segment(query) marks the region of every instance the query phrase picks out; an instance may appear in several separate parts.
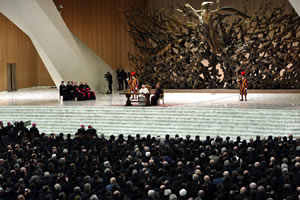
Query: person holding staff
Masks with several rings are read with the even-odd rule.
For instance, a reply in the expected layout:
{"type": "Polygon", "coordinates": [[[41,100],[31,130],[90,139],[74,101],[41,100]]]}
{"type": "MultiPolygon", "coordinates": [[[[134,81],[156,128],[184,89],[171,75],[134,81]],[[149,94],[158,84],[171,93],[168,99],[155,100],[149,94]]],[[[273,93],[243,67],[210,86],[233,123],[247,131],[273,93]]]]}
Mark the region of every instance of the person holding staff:
{"type": "Polygon", "coordinates": [[[137,80],[135,76],[136,74],[137,73],[133,72],[131,74],[130,80],[129,78],[128,83],[130,90],[130,91],[132,94],[132,99],[135,99],[136,98],[136,94],[138,89],[139,83],[138,78],[137,80]]]}
{"type": "Polygon", "coordinates": [[[245,96],[245,101],[247,101],[247,96],[248,80],[246,78],[246,73],[247,72],[243,71],[241,73],[242,78],[238,80],[238,82],[240,93],[241,98],[240,101],[243,101],[244,100],[243,96],[244,98],[245,96]]]}

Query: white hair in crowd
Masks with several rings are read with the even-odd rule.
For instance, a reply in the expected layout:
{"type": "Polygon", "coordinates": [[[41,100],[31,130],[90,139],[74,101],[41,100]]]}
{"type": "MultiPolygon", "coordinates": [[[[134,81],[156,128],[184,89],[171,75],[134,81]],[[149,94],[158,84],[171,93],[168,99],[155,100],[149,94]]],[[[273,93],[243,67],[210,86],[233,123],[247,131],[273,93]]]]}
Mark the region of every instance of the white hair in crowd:
{"type": "Polygon", "coordinates": [[[187,194],[187,193],[186,189],[182,189],[179,191],[179,195],[182,197],[186,196],[187,194]]]}

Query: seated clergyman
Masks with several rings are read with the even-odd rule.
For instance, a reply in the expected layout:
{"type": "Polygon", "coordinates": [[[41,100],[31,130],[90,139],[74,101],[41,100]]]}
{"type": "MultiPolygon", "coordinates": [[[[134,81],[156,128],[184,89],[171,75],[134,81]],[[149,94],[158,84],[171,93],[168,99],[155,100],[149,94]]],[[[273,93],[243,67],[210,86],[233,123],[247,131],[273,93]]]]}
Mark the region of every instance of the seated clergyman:
{"type": "Polygon", "coordinates": [[[158,105],[158,101],[160,97],[164,94],[164,92],[159,83],[156,84],[156,89],[155,93],[151,98],[151,105],[158,105]]]}
{"type": "Polygon", "coordinates": [[[149,90],[144,86],[146,85],[142,85],[142,88],[139,90],[139,94],[149,94],[149,90]]]}
{"type": "Polygon", "coordinates": [[[145,96],[143,95],[148,94],[149,94],[149,90],[144,86],[146,85],[142,85],[142,87],[139,91],[138,94],[139,92],[139,101],[145,101],[145,96]]]}

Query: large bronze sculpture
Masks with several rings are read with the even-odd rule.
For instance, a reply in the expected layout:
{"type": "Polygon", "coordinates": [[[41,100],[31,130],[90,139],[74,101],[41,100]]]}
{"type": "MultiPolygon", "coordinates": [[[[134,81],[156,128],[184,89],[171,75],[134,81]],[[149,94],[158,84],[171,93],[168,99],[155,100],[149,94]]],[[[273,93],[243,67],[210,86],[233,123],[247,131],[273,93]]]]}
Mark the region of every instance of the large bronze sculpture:
{"type": "Polygon", "coordinates": [[[202,4],[202,8],[198,10],[187,4],[176,11],[161,10],[146,13],[140,10],[128,11],[124,13],[128,25],[128,29],[139,51],[138,55],[128,55],[138,75],[141,82],[154,85],[158,81],[166,88],[236,88],[237,71],[246,71],[249,82],[249,88],[260,89],[295,88],[300,88],[300,17],[294,12],[286,13],[284,6],[272,9],[270,4],[266,4],[253,16],[249,16],[245,13],[230,7],[220,7],[218,2],[206,2],[202,4]],[[184,15],[184,19],[178,19],[178,10],[184,15]]]}

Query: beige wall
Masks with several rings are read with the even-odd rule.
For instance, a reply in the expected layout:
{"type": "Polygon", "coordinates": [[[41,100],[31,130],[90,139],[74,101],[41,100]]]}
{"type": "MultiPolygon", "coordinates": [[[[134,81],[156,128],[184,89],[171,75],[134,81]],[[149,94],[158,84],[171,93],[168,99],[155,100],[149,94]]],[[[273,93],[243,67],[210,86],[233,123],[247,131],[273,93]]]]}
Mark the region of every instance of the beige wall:
{"type": "Polygon", "coordinates": [[[36,51],[30,39],[19,29],[10,21],[4,16],[0,12],[0,91],[4,91],[7,90],[7,78],[6,63],[16,63],[16,84],[17,88],[24,88],[36,86],[45,86],[54,85],[54,84],[49,74],[42,63],[37,63],[39,56],[36,51]],[[40,73],[43,76],[39,76],[40,73]]]}
{"type": "Polygon", "coordinates": [[[55,85],[47,70],[42,61],[40,57],[40,56],[37,55],[36,58],[36,85],[39,86],[47,86],[52,85],[50,86],[55,86],[55,85]]]}
{"type": "Polygon", "coordinates": [[[136,52],[130,37],[126,30],[122,12],[132,7],[139,7],[143,9],[147,7],[147,0],[58,0],[53,2],[57,4],[63,5],[62,16],[69,29],[102,59],[114,69],[121,67],[125,69],[129,69],[128,54],[130,52],[136,52]]]}
{"type": "Polygon", "coordinates": [[[98,92],[104,92],[104,85],[107,85],[107,82],[103,76],[108,71],[114,75],[115,74],[111,67],[98,56],[83,42],[79,39],[69,30],[57,9],[57,8],[53,1],[45,0],[28,0],[24,1],[0,0],[0,10],[4,15],[21,29],[31,40],[55,84],[58,88],[62,80],[87,81],[91,87],[98,92]]]}

